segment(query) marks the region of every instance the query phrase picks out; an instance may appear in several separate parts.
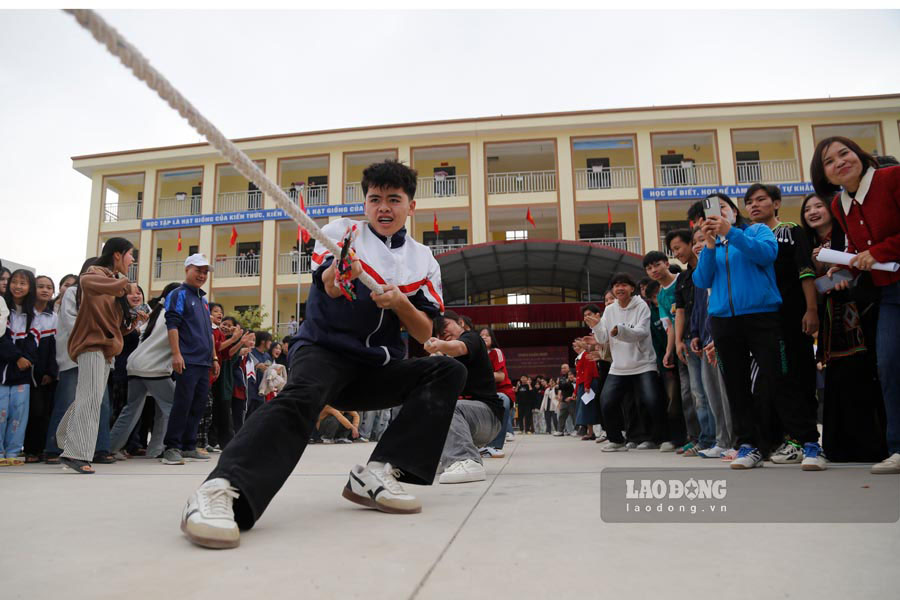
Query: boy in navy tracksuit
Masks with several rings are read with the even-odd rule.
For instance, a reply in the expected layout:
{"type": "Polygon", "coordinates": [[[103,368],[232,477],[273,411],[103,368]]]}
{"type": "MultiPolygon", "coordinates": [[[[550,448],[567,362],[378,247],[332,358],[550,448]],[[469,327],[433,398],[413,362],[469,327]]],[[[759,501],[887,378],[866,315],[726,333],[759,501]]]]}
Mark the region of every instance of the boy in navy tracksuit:
{"type": "Polygon", "coordinates": [[[400,482],[429,485],[433,482],[459,392],[467,379],[464,365],[447,356],[407,359],[401,326],[422,344],[431,337],[432,319],[442,311],[440,269],[429,249],[406,235],[405,222],[415,209],[416,172],[393,160],[372,165],[364,171],[361,184],[365,195],[366,222],[338,219],[325,227],[322,233],[339,243],[350,229],[358,233],[352,241],[354,256],[349,274],[356,299],[344,297],[336,279],[338,271],[330,253],[319,242],[312,257],[313,275],[305,320],[291,347],[289,383],[276,398],[257,409],[224,451],[207,481],[190,497],[183,512],[181,528],[192,542],[205,547],[228,548],[239,545],[239,529],[251,528],[295,468],[309,440],[320,411],[327,403],[340,411],[385,409],[403,404],[403,408],[384,433],[366,465],[354,466],[341,495],[355,503],[389,513],[420,513],[422,503],[404,489],[400,482]],[[370,291],[357,278],[363,269],[383,287],[382,295],[370,291]]]}
{"type": "Polygon", "coordinates": [[[201,287],[206,281],[210,267],[208,260],[201,254],[193,254],[185,262],[186,279],[184,283],[169,294],[165,303],[165,317],[172,354],[172,363],[176,385],[173,404],[164,441],[166,448],[161,461],[165,464],[184,464],[184,459],[197,460],[208,460],[209,456],[205,451],[201,452],[196,448],[198,428],[204,412],[209,394],[211,369],[214,378],[218,376],[218,359],[215,354],[209,306],[201,287]]]}

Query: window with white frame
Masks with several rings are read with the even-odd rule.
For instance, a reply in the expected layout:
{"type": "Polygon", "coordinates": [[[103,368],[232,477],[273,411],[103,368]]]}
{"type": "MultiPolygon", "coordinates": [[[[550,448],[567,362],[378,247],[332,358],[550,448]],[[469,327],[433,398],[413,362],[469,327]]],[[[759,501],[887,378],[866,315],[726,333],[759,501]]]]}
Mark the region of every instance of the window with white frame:
{"type": "Polygon", "coordinates": [[[530,323],[526,322],[512,322],[509,324],[510,328],[518,329],[523,328],[528,328],[530,327],[530,323]]]}
{"type": "Polygon", "coordinates": [[[528,230],[515,230],[513,231],[505,231],[507,241],[520,240],[528,240],[528,230]]]}
{"type": "Polygon", "coordinates": [[[530,304],[530,294],[518,294],[512,293],[507,295],[507,304],[530,304]]]}

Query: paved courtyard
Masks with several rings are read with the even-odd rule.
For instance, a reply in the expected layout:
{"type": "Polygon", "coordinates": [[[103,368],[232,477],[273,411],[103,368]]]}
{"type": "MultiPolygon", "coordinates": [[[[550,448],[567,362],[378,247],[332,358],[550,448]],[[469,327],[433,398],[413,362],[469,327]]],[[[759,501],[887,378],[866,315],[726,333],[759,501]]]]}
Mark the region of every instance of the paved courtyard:
{"type": "MultiPolygon", "coordinates": [[[[192,546],[178,530],[180,511],[187,496],[202,480],[211,465],[194,463],[178,467],[142,459],[97,467],[99,473],[89,477],[64,474],[58,466],[39,465],[0,469],[0,599],[204,598],[471,599],[530,598],[832,598],[896,598],[900,589],[900,525],[893,523],[605,523],[600,516],[600,471],[605,467],[703,468],[724,476],[730,474],[725,463],[647,451],[603,454],[595,443],[545,436],[518,436],[503,459],[488,459],[488,481],[462,485],[409,486],[425,502],[421,515],[389,515],[361,508],[340,497],[350,467],[367,459],[372,444],[312,446],[256,527],[243,535],[239,549],[212,552],[192,546]]],[[[852,511],[857,495],[900,488],[900,476],[870,476],[862,465],[838,466],[824,473],[802,473],[798,467],[771,467],[742,474],[764,483],[753,501],[776,514],[783,508],[783,487],[793,481],[814,482],[823,496],[852,511]]]]}

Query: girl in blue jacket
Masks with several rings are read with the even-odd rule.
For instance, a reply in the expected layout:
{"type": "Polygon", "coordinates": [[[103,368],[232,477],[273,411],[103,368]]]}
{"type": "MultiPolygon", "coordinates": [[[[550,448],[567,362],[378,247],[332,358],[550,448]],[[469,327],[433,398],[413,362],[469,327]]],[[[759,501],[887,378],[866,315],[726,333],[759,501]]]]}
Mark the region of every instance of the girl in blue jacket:
{"type": "Polygon", "coordinates": [[[709,198],[719,203],[721,215],[705,218],[699,202],[690,212],[689,218],[698,223],[704,235],[706,248],[701,254],[692,278],[696,286],[711,289],[709,304],[712,334],[719,359],[723,369],[738,453],[730,465],[734,469],[745,469],[760,466],[765,458],[781,441],[762,439],[761,433],[771,429],[761,426],[775,418],[779,395],[786,389],[782,382],[786,372],[786,359],[778,312],[782,300],[776,284],[773,266],[778,252],[778,244],[772,231],[763,224],[746,225],[732,200],[724,194],[711,194],[709,198]],[[755,383],[755,395],[751,389],[751,353],[759,368],[755,383]]]}

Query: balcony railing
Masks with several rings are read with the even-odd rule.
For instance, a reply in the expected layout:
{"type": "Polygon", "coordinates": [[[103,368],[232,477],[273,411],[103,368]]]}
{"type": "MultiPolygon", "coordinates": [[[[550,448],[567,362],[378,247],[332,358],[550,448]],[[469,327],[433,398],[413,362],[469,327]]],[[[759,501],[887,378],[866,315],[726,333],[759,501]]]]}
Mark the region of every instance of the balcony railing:
{"type": "Polygon", "coordinates": [[[259,275],[261,258],[258,254],[251,257],[245,256],[223,257],[217,258],[215,262],[215,277],[254,277],[259,275]]]}
{"type": "Polygon", "coordinates": [[[666,254],[670,258],[675,258],[674,254],[669,248],[666,243],[665,236],[660,236],[660,241],[659,245],[660,251],[666,254]]]}
{"type": "Polygon", "coordinates": [[[794,182],[799,181],[799,169],[797,161],[793,159],[780,160],[742,161],[737,162],[737,183],[774,182],[794,182]]]}
{"type": "Polygon", "coordinates": [[[642,252],[641,237],[602,237],[600,238],[582,238],[579,241],[603,245],[625,251],[640,255],[644,253],[642,252]]]}
{"type": "Polygon", "coordinates": [[[216,208],[216,213],[242,212],[250,210],[260,210],[263,206],[263,193],[257,189],[252,191],[222,192],[217,195],[216,208]]]}
{"type": "MultiPolygon", "coordinates": [[[[320,185],[318,186],[305,186],[303,188],[304,206],[320,206],[328,204],[328,185],[320,185]]],[[[282,188],[294,202],[298,204],[299,193],[295,188],[291,187],[282,188]]]]}
{"type": "Polygon", "coordinates": [[[285,323],[276,323],[275,328],[277,339],[280,340],[284,337],[297,333],[291,329],[293,329],[290,322],[285,323]]]}
{"type": "Polygon", "coordinates": [[[718,181],[717,163],[697,163],[685,162],[678,165],[655,165],[657,185],[661,187],[707,185],[716,185],[718,181]]]}
{"type": "Polygon", "coordinates": [[[153,280],[181,280],[184,276],[184,261],[178,260],[173,261],[154,261],[153,267],[153,280]]]}
{"type": "Polygon", "coordinates": [[[136,282],[138,277],[138,262],[134,262],[128,267],[127,277],[131,282],[136,282]]]}
{"type": "Polygon", "coordinates": [[[363,203],[365,199],[360,182],[347,182],[345,188],[343,202],[344,204],[363,203]]]}
{"type": "Polygon", "coordinates": [[[552,170],[536,171],[501,173],[488,173],[488,194],[524,193],[533,192],[551,192],[556,190],[556,172],[552,170]]]}
{"type": "Polygon", "coordinates": [[[278,255],[278,274],[288,274],[307,273],[311,273],[311,257],[309,254],[287,253],[283,253],[278,255]]]}
{"type": "Polygon", "coordinates": [[[450,244],[430,245],[429,247],[431,250],[433,255],[436,256],[458,249],[468,246],[468,244],[462,243],[456,243],[454,244],[450,244]]]}
{"type": "Polygon", "coordinates": [[[128,220],[137,220],[142,218],[142,206],[143,202],[118,202],[114,203],[107,203],[104,208],[104,222],[116,222],[128,220]]]}
{"type": "Polygon", "coordinates": [[[576,190],[608,189],[631,188],[637,187],[636,171],[635,167],[614,167],[597,170],[589,169],[575,169],[575,180],[576,190]]]}
{"type": "Polygon", "coordinates": [[[157,217],[171,217],[193,215],[197,215],[201,214],[201,195],[196,195],[192,196],[186,195],[184,196],[160,197],[157,212],[157,217]]]}
{"type": "Polygon", "coordinates": [[[419,177],[417,183],[416,198],[453,197],[468,196],[469,192],[468,186],[469,182],[468,175],[459,175],[440,178],[432,177],[419,177]]]}

